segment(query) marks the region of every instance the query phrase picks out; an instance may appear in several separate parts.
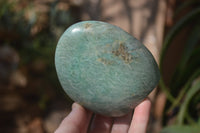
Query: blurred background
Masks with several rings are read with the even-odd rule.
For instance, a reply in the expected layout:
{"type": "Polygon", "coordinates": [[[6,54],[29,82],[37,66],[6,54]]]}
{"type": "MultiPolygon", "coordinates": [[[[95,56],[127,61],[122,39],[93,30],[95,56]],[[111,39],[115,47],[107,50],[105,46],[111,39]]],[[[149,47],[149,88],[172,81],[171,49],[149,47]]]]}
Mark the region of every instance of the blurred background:
{"type": "Polygon", "coordinates": [[[22,0],[1,0],[0,3],[0,132],[5,133],[51,133],[56,129],[63,118],[67,115],[71,108],[72,101],[64,92],[58,81],[54,64],[54,54],[58,39],[65,30],[71,25],[77,22],[85,20],[102,20],[118,26],[130,33],[143,42],[150,50],[159,64],[162,77],[161,78],[158,88],[153,91],[150,96],[153,105],[148,129],[148,133],[199,133],[200,129],[200,30],[200,0],[99,0],[22,0]]]}

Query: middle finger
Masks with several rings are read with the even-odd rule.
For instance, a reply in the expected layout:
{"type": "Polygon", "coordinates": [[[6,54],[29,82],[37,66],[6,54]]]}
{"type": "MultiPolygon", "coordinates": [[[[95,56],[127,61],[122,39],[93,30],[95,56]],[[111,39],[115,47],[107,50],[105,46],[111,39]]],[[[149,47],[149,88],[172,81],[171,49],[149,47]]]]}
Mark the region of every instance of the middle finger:
{"type": "Polygon", "coordinates": [[[131,112],[124,116],[115,118],[114,121],[112,128],[112,129],[111,133],[127,133],[130,126],[130,124],[132,117],[133,112],[131,110],[131,112]]]}

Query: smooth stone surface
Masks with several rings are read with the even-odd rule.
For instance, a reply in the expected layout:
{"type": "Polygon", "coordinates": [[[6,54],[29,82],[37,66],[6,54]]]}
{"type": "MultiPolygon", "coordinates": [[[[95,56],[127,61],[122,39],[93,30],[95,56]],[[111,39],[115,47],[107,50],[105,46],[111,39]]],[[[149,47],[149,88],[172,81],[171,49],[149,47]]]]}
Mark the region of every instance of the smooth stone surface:
{"type": "Polygon", "coordinates": [[[147,97],[150,92],[154,89],[159,81],[160,76],[158,67],[152,55],[143,44],[142,44],[136,39],[118,27],[110,24],[98,21],[86,21],[77,23],[68,28],[63,34],[58,43],[55,56],[55,61],[57,73],[62,86],[67,94],[75,101],[87,108],[97,113],[109,116],[121,116],[129,112],[145,98],[147,97]]]}

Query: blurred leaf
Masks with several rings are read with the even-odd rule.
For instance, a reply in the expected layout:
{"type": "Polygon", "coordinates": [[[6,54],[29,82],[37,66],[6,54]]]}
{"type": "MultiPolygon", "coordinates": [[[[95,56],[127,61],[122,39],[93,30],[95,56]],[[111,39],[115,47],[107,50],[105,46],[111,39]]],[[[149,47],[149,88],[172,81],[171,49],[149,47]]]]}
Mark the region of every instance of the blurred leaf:
{"type": "Polygon", "coordinates": [[[183,98],[183,97],[188,89],[189,89],[194,80],[200,75],[200,68],[198,69],[197,69],[189,79],[181,90],[179,94],[175,100],[172,104],[170,108],[169,108],[167,112],[169,113],[170,112],[180,103],[183,98]]]}
{"type": "Polygon", "coordinates": [[[169,126],[162,129],[161,133],[199,133],[200,131],[200,126],[194,125],[172,125],[174,126],[169,126]]]}
{"type": "Polygon", "coordinates": [[[190,12],[186,15],[179,21],[177,22],[166,36],[165,40],[164,41],[163,47],[161,52],[160,63],[160,68],[162,72],[163,64],[164,57],[166,54],[166,52],[169,47],[170,46],[173,39],[184,27],[186,25],[190,22],[194,21],[194,19],[199,18],[200,18],[199,15],[200,17],[200,8],[197,8],[190,12]]]}
{"type": "Polygon", "coordinates": [[[200,1],[198,0],[187,0],[182,2],[181,0],[181,5],[179,6],[178,7],[175,11],[174,16],[175,17],[182,11],[186,8],[191,7],[193,5],[195,5],[200,4],[200,1]]]}
{"type": "Polygon", "coordinates": [[[194,84],[189,90],[187,93],[183,103],[181,106],[180,111],[177,118],[178,118],[178,122],[179,124],[183,124],[184,119],[186,111],[187,111],[189,103],[192,98],[195,94],[197,94],[198,91],[200,91],[200,80],[197,80],[199,81],[195,81],[198,83],[194,83],[194,84]]]}
{"type": "MultiPolygon", "coordinates": [[[[187,75],[188,65],[194,71],[195,71],[195,67],[194,63],[190,63],[188,62],[194,60],[193,62],[199,62],[200,60],[199,58],[198,59],[197,57],[195,61],[193,57],[191,60],[192,54],[193,54],[196,47],[199,43],[200,37],[200,27],[198,24],[196,27],[195,25],[191,32],[185,45],[183,53],[181,59],[179,63],[175,69],[175,71],[172,77],[170,85],[170,88],[179,88],[181,84],[186,82],[192,73],[191,71],[187,75]]],[[[198,52],[198,57],[200,56],[199,50],[198,52]]]]}
{"type": "Polygon", "coordinates": [[[165,84],[163,78],[161,77],[159,82],[159,86],[166,95],[168,100],[172,103],[176,102],[175,101],[175,98],[173,97],[169,91],[169,89],[165,84]]]}

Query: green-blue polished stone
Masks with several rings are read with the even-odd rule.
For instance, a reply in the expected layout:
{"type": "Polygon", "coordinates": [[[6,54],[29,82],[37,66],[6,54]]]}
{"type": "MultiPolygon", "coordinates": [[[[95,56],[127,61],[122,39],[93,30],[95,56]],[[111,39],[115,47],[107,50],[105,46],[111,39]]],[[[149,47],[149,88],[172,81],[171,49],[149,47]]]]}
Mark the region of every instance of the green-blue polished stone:
{"type": "Polygon", "coordinates": [[[109,116],[121,116],[127,113],[143,100],[156,86],[160,77],[158,67],[152,55],[142,43],[132,36],[118,27],[104,22],[96,21],[83,21],[70,26],[63,34],[60,39],[56,48],[55,59],[56,68],[59,80],[66,93],[75,101],[87,108],[97,113],[109,116]]]}

